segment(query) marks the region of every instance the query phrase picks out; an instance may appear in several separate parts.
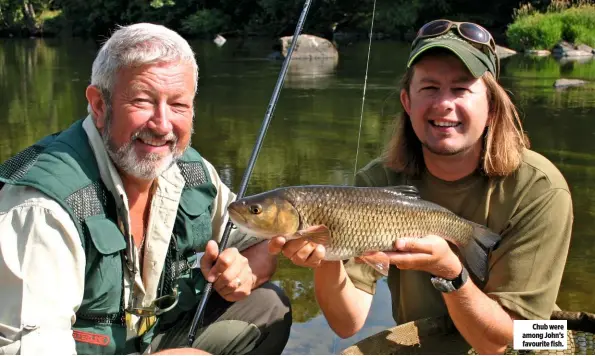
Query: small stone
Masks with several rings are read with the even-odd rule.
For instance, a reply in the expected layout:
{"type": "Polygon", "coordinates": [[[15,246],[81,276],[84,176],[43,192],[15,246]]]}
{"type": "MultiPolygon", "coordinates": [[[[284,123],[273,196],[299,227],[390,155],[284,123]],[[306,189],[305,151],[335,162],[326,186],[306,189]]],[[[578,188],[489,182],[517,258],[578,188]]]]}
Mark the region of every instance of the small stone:
{"type": "Polygon", "coordinates": [[[557,80],[556,80],[554,84],[554,87],[559,88],[565,88],[575,86],[580,86],[585,84],[589,82],[577,79],[570,79],[562,78],[557,80]]]}
{"type": "Polygon", "coordinates": [[[548,50],[526,50],[525,53],[529,55],[536,56],[547,56],[551,54],[552,53],[548,50]]]}

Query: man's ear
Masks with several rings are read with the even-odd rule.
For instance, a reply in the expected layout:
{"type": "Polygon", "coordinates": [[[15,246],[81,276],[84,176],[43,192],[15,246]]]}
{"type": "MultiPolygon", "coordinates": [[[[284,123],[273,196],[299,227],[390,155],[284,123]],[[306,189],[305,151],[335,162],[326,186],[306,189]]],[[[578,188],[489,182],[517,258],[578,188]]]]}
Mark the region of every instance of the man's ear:
{"type": "Polygon", "coordinates": [[[405,89],[401,89],[400,95],[400,99],[403,107],[405,111],[409,116],[410,114],[410,101],[409,96],[406,90],[405,89]]]}
{"type": "Polygon", "coordinates": [[[105,119],[107,111],[107,106],[99,88],[93,85],[89,85],[86,90],[85,94],[92,111],[92,117],[94,122],[97,129],[101,132],[105,126],[105,119]]]}

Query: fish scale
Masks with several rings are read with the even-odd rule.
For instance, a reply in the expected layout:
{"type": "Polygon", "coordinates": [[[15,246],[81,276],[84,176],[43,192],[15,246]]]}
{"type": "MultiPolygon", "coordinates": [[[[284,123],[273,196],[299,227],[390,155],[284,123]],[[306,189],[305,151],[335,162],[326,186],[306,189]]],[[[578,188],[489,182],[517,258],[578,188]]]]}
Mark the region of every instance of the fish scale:
{"type": "Polygon", "coordinates": [[[315,225],[326,225],[331,232],[331,240],[326,246],[326,260],[343,260],[367,251],[393,249],[395,239],[405,237],[420,237],[431,234],[438,234],[446,238],[450,238],[462,245],[473,233],[473,229],[451,212],[437,205],[412,197],[401,194],[396,194],[389,189],[354,190],[353,187],[314,186],[307,188],[289,188],[285,190],[285,196],[294,206],[302,218],[300,229],[315,225]]]}

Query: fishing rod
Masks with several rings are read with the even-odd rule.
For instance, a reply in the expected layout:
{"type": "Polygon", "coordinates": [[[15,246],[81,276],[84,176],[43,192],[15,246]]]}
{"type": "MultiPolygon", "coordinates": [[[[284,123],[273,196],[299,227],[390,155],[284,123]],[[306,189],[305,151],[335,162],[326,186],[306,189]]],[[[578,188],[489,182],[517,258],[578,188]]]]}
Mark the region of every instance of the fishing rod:
{"type": "MultiPolygon", "coordinates": [[[[250,177],[269,125],[281,91],[292,55],[298,41],[298,37],[302,30],[311,2],[311,0],[305,0],[304,6],[294,32],[291,45],[285,58],[271,98],[253,150],[246,169],[244,173],[236,199],[242,198],[246,191],[248,183],[250,177]]],[[[191,347],[195,339],[197,330],[199,323],[202,319],[207,300],[212,292],[212,282],[208,282],[205,288],[192,322],[188,336],[188,346],[191,347]]],[[[219,247],[219,254],[226,248],[228,239],[233,225],[233,223],[228,219],[219,247]]]]}

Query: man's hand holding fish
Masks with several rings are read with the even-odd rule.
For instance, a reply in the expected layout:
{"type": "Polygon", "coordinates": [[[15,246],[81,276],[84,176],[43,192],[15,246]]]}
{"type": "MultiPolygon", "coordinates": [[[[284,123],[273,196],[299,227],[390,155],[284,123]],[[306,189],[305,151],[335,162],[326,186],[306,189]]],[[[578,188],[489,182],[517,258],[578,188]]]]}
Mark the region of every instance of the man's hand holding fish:
{"type": "MultiPolygon", "coordinates": [[[[386,256],[391,264],[401,270],[417,270],[427,272],[435,276],[439,276],[448,279],[454,279],[460,274],[463,267],[462,263],[450,247],[445,239],[435,235],[429,235],[422,238],[398,239],[395,243],[395,251],[375,252],[365,253],[364,255],[367,260],[381,260],[386,256]]],[[[361,259],[356,256],[356,260],[361,259]]]]}
{"type": "Polygon", "coordinates": [[[269,243],[269,253],[276,255],[282,252],[284,256],[288,258],[295,264],[302,267],[309,267],[311,268],[318,267],[325,257],[325,246],[311,241],[306,238],[296,239],[288,241],[285,236],[276,236],[269,243]]]}

